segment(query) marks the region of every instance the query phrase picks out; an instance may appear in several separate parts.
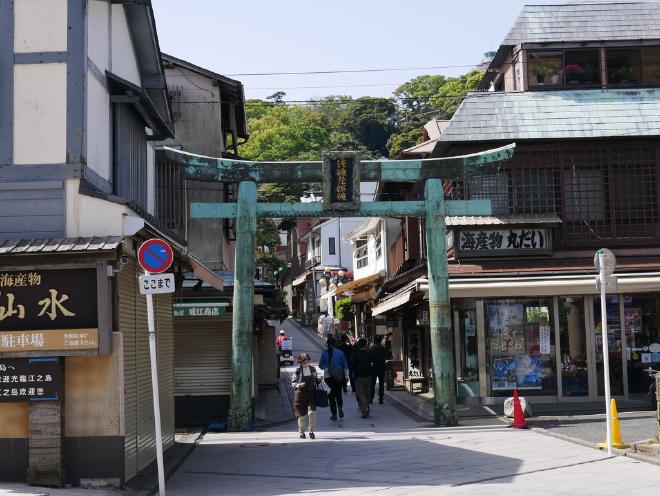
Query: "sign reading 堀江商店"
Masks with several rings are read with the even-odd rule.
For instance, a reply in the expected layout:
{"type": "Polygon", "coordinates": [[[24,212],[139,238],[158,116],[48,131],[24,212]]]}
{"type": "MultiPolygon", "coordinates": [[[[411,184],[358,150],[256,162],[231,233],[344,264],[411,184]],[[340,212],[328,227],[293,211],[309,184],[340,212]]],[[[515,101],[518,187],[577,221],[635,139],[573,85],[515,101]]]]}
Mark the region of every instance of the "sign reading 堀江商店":
{"type": "Polygon", "coordinates": [[[455,247],[459,255],[466,256],[482,256],[520,254],[532,253],[539,254],[551,252],[551,232],[545,228],[512,228],[508,229],[488,230],[478,229],[462,230],[457,233],[455,247]]]}
{"type": "Polygon", "coordinates": [[[347,151],[343,152],[329,152],[324,155],[322,164],[323,186],[323,200],[325,209],[348,210],[357,210],[360,206],[360,158],[358,152],[347,151]]]}
{"type": "Polygon", "coordinates": [[[8,271],[0,271],[0,353],[51,352],[74,350],[98,350],[98,326],[96,269],[91,269],[8,271]]]}

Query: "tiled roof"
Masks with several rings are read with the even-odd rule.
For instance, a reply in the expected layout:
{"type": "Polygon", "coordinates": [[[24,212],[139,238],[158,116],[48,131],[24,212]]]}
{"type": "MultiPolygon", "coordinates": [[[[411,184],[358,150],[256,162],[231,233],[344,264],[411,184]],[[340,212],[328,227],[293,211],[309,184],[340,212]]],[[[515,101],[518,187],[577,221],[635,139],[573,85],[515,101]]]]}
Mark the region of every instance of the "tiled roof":
{"type": "Polygon", "coordinates": [[[116,250],[123,238],[119,237],[106,236],[108,237],[87,237],[65,238],[35,239],[20,239],[0,240],[0,255],[17,254],[69,254],[82,252],[87,253],[98,253],[116,250]]]}
{"type": "Polygon", "coordinates": [[[525,5],[511,30],[505,38],[501,45],[515,46],[520,43],[578,41],[660,39],[660,1],[610,1],[599,2],[575,2],[559,5],[525,5]]]}
{"type": "Polygon", "coordinates": [[[598,138],[628,136],[660,136],[660,89],[628,89],[620,90],[545,91],[541,92],[492,92],[470,93],[462,103],[439,141],[444,142],[505,141],[542,139],[598,138]]]}
{"type": "Polygon", "coordinates": [[[540,224],[558,224],[562,222],[560,218],[555,214],[532,214],[526,215],[523,214],[519,215],[482,216],[452,216],[446,217],[446,226],[481,226],[486,225],[490,226],[505,225],[540,224]]]}

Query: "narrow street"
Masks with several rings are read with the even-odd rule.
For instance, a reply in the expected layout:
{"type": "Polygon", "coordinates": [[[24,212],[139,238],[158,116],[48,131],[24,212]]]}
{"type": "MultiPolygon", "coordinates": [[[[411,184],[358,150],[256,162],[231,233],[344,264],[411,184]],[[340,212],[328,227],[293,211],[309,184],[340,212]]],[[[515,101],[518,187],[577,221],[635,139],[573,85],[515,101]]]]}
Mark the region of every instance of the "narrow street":
{"type": "MultiPolygon", "coordinates": [[[[378,493],[384,495],[472,494],[489,495],[516,494],[564,494],[568,495],[649,494],[649,489],[660,487],[660,471],[656,466],[621,457],[610,458],[606,454],[531,431],[512,430],[496,418],[464,420],[458,428],[434,429],[426,422],[403,413],[387,399],[385,405],[374,404],[371,417],[364,420],[360,418],[354,394],[349,392],[345,397],[345,419],[331,422],[328,409],[318,409],[317,440],[298,439],[294,421],[256,432],[206,434],[198,447],[168,482],[168,494],[278,496],[297,494],[320,495],[324,494],[351,495],[378,493]]],[[[310,353],[315,363],[320,355],[319,345],[288,321],[281,326],[294,341],[294,356],[303,351],[310,353]]],[[[294,367],[285,367],[282,372],[291,373],[294,367]]]]}

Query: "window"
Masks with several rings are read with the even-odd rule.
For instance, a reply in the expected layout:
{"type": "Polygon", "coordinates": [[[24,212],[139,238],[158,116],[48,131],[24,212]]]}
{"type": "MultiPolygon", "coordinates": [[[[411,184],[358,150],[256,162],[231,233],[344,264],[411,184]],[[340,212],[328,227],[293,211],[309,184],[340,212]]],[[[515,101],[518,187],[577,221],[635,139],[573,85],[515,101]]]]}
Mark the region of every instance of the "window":
{"type": "Polygon", "coordinates": [[[114,194],[130,201],[147,210],[147,139],[144,121],[131,107],[125,104],[114,104],[113,109],[114,169],[113,174],[114,194]]]}
{"type": "Polygon", "coordinates": [[[557,87],[561,87],[561,71],[563,60],[562,51],[530,51],[528,54],[528,85],[530,88],[557,87]]]}
{"type": "Polygon", "coordinates": [[[644,83],[660,83],[660,47],[646,47],[641,49],[642,57],[642,79],[644,83]]]}
{"type": "Polygon", "coordinates": [[[607,64],[608,84],[615,85],[624,85],[638,83],[642,82],[641,49],[637,48],[633,49],[607,49],[607,64]]]}
{"type": "Polygon", "coordinates": [[[368,247],[366,239],[361,239],[356,241],[354,255],[355,263],[357,269],[364,267],[368,265],[368,247]]]}
{"type": "Polygon", "coordinates": [[[328,240],[328,251],[329,255],[335,255],[336,253],[335,241],[335,237],[329,237],[328,240]]]}
{"type": "Polygon", "coordinates": [[[600,49],[590,49],[588,50],[566,50],[564,54],[564,64],[561,72],[564,78],[565,87],[584,86],[596,86],[600,84],[601,80],[600,53],[600,49]]]}

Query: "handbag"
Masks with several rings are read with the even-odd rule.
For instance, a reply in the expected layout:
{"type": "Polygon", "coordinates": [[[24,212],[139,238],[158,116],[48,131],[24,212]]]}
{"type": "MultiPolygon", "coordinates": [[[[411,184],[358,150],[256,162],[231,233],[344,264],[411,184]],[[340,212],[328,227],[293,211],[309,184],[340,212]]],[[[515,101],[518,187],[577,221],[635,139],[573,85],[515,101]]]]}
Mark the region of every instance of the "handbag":
{"type": "Polygon", "coordinates": [[[314,390],[314,400],[316,407],[325,408],[329,406],[328,396],[326,392],[321,388],[315,387],[314,390]]]}

